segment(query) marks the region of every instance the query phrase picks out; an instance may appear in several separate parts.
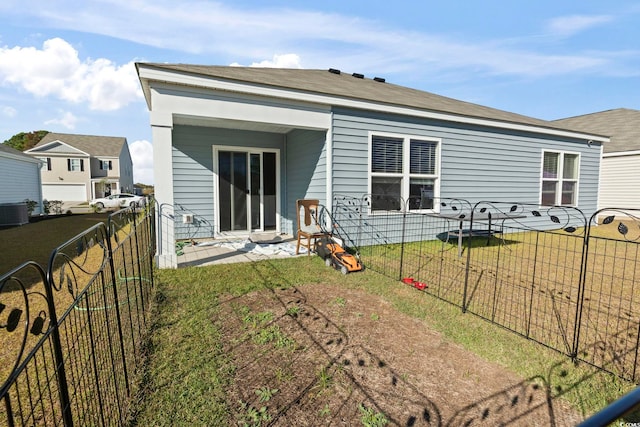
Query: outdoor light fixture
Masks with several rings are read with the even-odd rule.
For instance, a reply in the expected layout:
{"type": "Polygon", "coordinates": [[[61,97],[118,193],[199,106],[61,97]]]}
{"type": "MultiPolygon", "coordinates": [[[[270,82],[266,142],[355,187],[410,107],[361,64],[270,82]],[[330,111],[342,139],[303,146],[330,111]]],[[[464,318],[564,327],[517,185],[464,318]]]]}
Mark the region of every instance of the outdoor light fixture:
{"type": "Polygon", "coordinates": [[[377,82],[382,82],[383,84],[386,80],[385,78],[379,77],[374,77],[374,79],[373,80],[377,82]]]}
{"type": "Polygon", "coordinates": [[[359,73],[353,73],[352,76],[358,78],[363,79],[364,77],[364,75],[359,73]]]}
{"type": "Polygon", "coordinates": [[[341,71],[338,69],[331,68],[328,70],[330,73],[337,74],[341,74],[341,71]]]}

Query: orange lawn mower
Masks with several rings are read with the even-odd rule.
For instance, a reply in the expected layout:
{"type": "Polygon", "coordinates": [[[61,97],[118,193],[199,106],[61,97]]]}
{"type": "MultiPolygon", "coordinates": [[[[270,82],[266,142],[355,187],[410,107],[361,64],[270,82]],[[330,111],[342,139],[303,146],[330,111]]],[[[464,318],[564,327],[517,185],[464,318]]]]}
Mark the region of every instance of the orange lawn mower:
{"type": "Polygon", "coordinates": [[[341,271],[341,273],[345,275],[352,272],[362,271],[364,268],[358,257],[348,252],[337,242],[335,238],[330,235],[326,235],[316,241],[316,253],[325,260],[326,265],[341,271]]]}

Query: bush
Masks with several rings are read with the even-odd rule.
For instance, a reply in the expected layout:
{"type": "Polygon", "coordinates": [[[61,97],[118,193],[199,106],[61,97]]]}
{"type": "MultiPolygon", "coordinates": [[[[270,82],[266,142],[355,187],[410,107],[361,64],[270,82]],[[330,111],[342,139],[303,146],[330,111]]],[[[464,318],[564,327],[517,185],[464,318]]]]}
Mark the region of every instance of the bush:
{"type": "Polygon", "coordinates": [[[29,199],[25,199],[24,201],[27,205],[28,213],[29,216],[32,216],[33,212],[38,204],[38,202],[29,199]]]}
{"type": "Polygon", "coordinates": [[[62,214],[62,206],[63,202],[58,200],[50,201],[44,200],[43,202],[44,206],[44,210],[46,214],[52,213],[55,214],[62,214]]]}

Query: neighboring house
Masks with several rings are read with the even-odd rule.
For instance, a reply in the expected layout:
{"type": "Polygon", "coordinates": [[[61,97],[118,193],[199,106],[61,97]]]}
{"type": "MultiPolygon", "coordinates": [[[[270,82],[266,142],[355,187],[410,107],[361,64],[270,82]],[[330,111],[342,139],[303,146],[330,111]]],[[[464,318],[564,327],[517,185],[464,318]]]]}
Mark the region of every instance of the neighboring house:
{"type": "Polygon", "coordinates": [[[640,110],[620,108],[558,120],[553,123],[586,132],[592,132],[611,137],[609,142],[604,145],[600,181],[599,208],[627,208],[640,209],[640,145],[640,110]]]}
{"type": "MultiPolygon", "coordinates": [[[[163,229],[163,239],[203,238],[222,235],[241,235],[256,231],[295,232],[297,214],[295,208],[296,198],[318,198],[323,205],[331,206],[334,195],[392,194],[415,200],[433,197],[457,197],[472,200],[500,200],[576,206],[587,212],[596,210],[601,147],[609,138],[568,130],[557,124],[387,83],[384,79],[342,73],[338,70],[309,70],[137,63],[137,70],[150,113],[154,150],[155,196],[161,206],[174,206],[194,213],[186,220],[176,215],[173,222],[163,229]]],[[[177,261],[173,245],[163,244],[157,258],[160,267],[176,267],[177,261]]],[[[409,204],[410,210],[421,211],[420,203],[409,204]]],[[[389,207],[382,203],[373,209],[389,207]]]]}
{"type": "Polygon", "coordinates": [[[41,184],[40,169],[42,162],[15,149],[4,144],[0,144],[0,205],[21,203],[26,200],[30,200],[37,203],[31,215],[43,214],[42,202],[43,198],[41,184]]]}
{"type": "Polygon", "coordinates": [[[133,170],[132,161],[126,138],[55,133],[49,133],[33,148],[24,152],[43,161],[42,176],[42,189],[44,200],[58,200],[68,202],[84,202],[113,193],[128,192],[133,193],[133,170]]]}

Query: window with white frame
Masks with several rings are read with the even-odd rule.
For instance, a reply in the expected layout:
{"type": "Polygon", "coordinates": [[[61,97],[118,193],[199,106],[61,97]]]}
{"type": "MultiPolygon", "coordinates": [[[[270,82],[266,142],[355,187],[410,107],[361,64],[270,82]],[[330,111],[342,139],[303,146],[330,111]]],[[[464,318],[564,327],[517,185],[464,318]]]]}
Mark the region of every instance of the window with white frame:
{"type": "Polygon", "coordinates": [[[50,156],[45,158],[38,158],[43,161],[43,165],[42,166],[45,170],[50,171],[52,170],[52,165],[50,156]]]}
{"type": "Polygon", "coordinates": [[[399,136],[386,136],[373,134],[371,138],[371,160],[370,165],[372,210],[401,210],[403,201],[410,210],[433,209],[439,177],[439,140],[399,136]]]}
{"type": "Polygon", "coordinates": [[[558,205],[571,206],[577,206],[579,175],[579,154],[575,153],[544,151],[543,155],[541,191],[541,205],[546,206],[558,205]]]}
{"type": "Polygon", "coordinates": [[[103,170],[111,170],[112,168],[112,161],[110,160],[101,160],[100,163],[100,169],[103,170]]]}
{"type": "Polygon", "coordinates": [[[67,159],[68,172],[69,171],[84,171],[84,167],[83,166],[84,164],[83,159],[67,159]]]}

